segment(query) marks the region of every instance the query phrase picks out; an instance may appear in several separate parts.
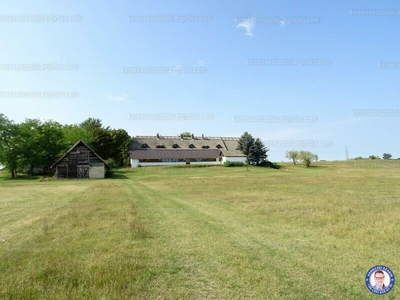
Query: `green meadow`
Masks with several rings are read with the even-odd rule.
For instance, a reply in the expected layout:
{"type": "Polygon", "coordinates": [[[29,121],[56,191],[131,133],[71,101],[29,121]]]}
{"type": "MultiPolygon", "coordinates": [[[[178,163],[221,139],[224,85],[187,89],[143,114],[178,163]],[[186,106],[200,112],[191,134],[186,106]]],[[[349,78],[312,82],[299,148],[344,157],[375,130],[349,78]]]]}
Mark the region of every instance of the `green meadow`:
{"type": "MultiPolygon", "coordinates": [[[[228,168],[221,166],[190,168],[156,167],[117,170],[111,179],[93,180],[56,180],[41,177],[10,179],[8,173],[0,172],[0,299],[378,299],[365,286],[365,274],[374,265],[387,265],[400,279],[400,161],[378,161],[319,162],[307,168],[282,162],[280,169],[241,167],[228,168]]],[[[379,299],[400,299],[399,285],[395,284],[393,290],[379,299]]]]}

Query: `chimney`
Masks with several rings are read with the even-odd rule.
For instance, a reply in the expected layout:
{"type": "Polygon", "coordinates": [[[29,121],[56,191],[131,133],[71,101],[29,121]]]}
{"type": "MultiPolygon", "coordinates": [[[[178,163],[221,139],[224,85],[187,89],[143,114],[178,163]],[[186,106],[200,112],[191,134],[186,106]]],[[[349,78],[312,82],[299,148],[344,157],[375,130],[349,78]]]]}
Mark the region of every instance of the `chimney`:
{"type": "Polygon", "coordinates": [[[204,134],[202,134],[202,140],[204,140],[204,134]]]}
{"type": "Polygon", "coordinates": [[[194,141],[195,138],[193,132],[191,135],[192,140],[194,141]]]}
{"type": "Polygon", "coordinates": [[[181,141],[183,141],[183,134],[180,134],[181,141]]]}
{"type": "Polygon", "coordinates": [[[158,141],[160,137],[158,132],[156,136],[157,138],[158,141]]]}

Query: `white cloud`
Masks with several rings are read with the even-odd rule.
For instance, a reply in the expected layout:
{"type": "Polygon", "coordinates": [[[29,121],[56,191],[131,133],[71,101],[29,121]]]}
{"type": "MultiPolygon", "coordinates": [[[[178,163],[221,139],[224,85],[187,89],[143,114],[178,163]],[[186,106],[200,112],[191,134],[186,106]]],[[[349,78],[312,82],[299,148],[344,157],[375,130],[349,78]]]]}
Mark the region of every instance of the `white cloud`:
{"type": "Polygon", "coordinates": [[[105,97],[110,100],[113,101],[119,102],[123,102],[128,100],[128,96],[127,94],[123,94],[120,96],[108,94],[105,94],[105,97]]]}
{"type": "Polygon", "coordinates": [[[253,30],[255,26],[255,21],[256,21],[255,17],[254,17],[247,19],[243,21],[237,25],[238,28],[243,27],[245,29],[246,33],[246,35],[251,36],[253,36],[253,30]]]}

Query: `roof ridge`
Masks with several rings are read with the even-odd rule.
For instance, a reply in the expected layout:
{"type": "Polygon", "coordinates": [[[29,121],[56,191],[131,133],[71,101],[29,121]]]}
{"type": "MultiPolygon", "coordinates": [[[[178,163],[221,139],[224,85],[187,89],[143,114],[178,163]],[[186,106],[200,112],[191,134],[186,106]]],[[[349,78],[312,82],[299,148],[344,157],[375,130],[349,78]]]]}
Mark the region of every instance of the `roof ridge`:
{"type": "Polygon", "coordinates": [[[80,139],[60,158],[55,162],[54,162],[50,168],[54,168],[52,167],[57,164],[65,157],[77,146],[81,143],[82,143],[94,153],[107,167],[109,167],[107,163],[91,148],[88,144],[81,139],[80,139]]]}
{"type": "MultiPolygon", "coordinates": [[[[237,137],[222,137],[208,136],[204,136],[204,139],[217,139],[234,140],[238,140],[241,138],[237,137]]],[[[159,135],[158,139],[181,139],[181,137],[179,136],[165,136],[159,135]]],[[[138,135],[134,137],[133,138],[133,139],[138,138],[144,138],[153,139],[157,139],[157,136],[142,136],[138,135]]],[[[196,136],[193,138],[198,139],[203,140],[203,136],[196,136]]],[[[191,140],[192,138],[190,137],[185,137],[182,139],[187,140],[191,140]]]]}

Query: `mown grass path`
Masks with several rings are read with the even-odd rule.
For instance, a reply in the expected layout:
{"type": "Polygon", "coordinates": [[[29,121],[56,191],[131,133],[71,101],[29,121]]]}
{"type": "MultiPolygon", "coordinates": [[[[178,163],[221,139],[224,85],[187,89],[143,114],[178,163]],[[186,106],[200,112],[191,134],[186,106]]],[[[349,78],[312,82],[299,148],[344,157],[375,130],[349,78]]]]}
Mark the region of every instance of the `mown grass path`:
{"type": "MultiPolygon", "coordinates": [[[[383,199],[393,199],[398,189],[384,190],[385,184],[378,184],[374,175],[370,180],[356,177],[349,183],[346,172],[308,173],[308,177],[283,178],[276,174],[266,177],[256,174],[237,173],[233,176],[209,173],[200,169],[195,174],[173,174],[163,177],[150,173],[130,185],[134,192],[140,217],[148,222],[145,227],[150,228],[159,247],[157,252],[166,256],[161,261],[166,262],[173,275],[159,276],[152,291],[171,299],[175,296],[192,298],[257,299],[306,299],[312,295],[314,299],[364,299],[374,296],[365,289],[363,277],[367,269],[376,262],[394,266],[398,260],[385,256],[377,258],[378,254],[396,253],[395,241],[399,235],[394,232],[380,241],[386,240],[385,248],[373,248],[380,245],[375,237],[385,226],[375,225],[379,219],[390,228],[399,227],[395,219],[387,220],[398,213],[397,206],[381,205],[382,211],[368,210],[376,204],[384,203],[383,199]],[[365,186],[372,183],[383,190],[365,190],[365,186]]],[[[394,291],[385,297],[394,297],[394,291]]]]}

